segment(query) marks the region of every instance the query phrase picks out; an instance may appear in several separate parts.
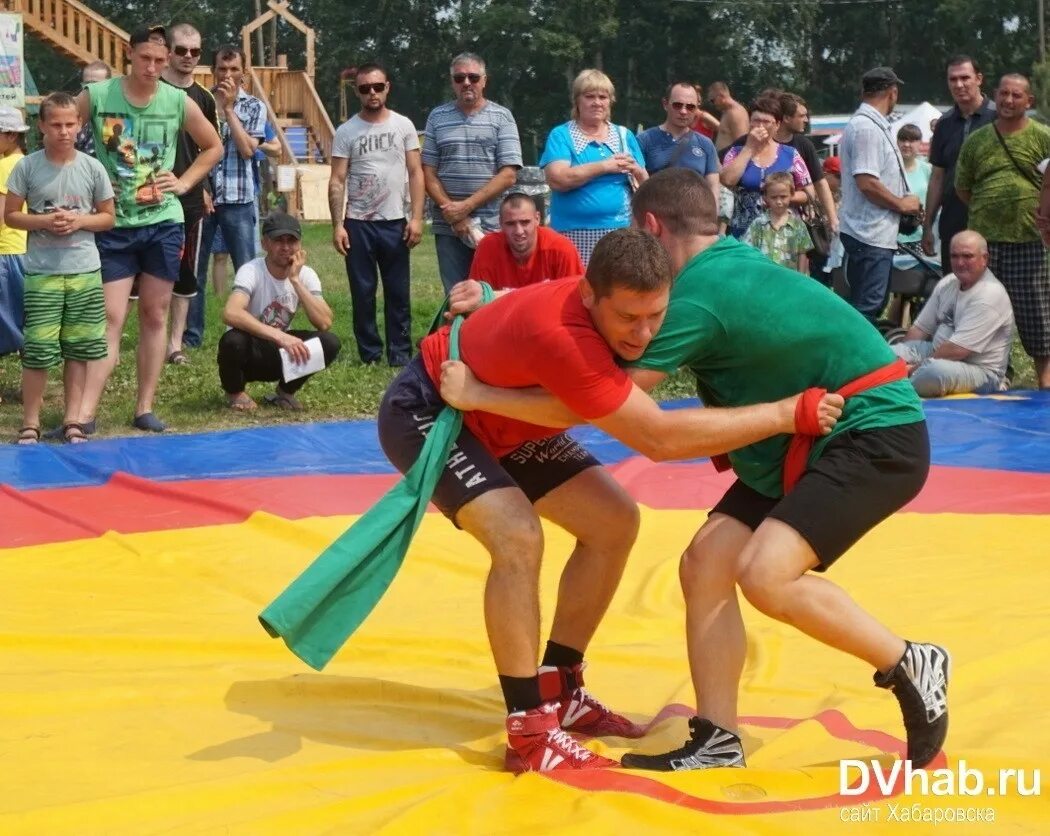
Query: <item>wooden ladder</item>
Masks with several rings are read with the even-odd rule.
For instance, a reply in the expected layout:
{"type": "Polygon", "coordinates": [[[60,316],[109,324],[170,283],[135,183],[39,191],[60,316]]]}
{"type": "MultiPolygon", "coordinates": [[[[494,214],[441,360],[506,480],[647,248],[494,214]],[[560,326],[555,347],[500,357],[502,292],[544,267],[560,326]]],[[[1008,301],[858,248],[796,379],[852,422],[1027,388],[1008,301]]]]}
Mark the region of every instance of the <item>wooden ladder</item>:
{"type": "Polygon", "coordinates": [[[110,66],[115,75],[124,74],[126,61],[125,47],[129,39],[128,33],[77,0],[0,0],[0,10],[22,14],[26,31],[38,37],[51,46],[59,53],[81,66],[100,59],[110,66]]]}

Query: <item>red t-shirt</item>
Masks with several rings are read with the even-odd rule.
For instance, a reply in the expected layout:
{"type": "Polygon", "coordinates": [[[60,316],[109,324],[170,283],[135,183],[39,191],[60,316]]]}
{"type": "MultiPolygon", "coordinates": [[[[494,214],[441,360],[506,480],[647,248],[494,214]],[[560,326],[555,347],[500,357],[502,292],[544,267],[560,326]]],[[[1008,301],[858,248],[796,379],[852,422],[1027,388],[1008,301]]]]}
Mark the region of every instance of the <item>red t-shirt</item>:
{"type": "MultiPolygon", "coordinates": [[[[578,290],[578,276],[526,287],[498,299],[468,316],[460,332],[460,356],[481,382],[507,388],[542,386],[584,419],[596,419],[612,414],[625,402],[634,385],[623,369],[617,365],[613,352],[595,328],[578,290]]],[[[548,438],[562,431],[482,412],[465,413],[464,424],[497,458],[506,455],[527,441],[548,438]]],[[[448,358],[449,328],[445,327],[423,339],[420,350],[426,369],[435,386],[439,385],[441,363],[448,358]]]]}
{"type": "Polygon", "coordinates": [[[551,229],[541,226],[538,230],[537,245],[529,260],[523,265],[518,263],[511,252],[502,231],[488,233],[477,246],[468,278],[487,282],[495,289],[519,288],[538,283],[582,274],[586,271],[572,241],[551,229]]]}
{"type": "Polygon", "coordinates": [[[711,127],[701,119],[698,117],[695,121],[692,127],[692,130],[713,140],[716,134],[717,128],[711,127]]]}

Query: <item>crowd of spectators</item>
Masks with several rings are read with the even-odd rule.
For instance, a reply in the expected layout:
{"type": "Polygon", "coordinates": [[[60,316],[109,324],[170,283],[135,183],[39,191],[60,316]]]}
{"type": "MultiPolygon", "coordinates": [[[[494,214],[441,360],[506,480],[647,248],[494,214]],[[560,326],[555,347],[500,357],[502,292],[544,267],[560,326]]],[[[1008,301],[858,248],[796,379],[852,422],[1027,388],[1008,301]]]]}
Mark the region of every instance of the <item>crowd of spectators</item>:
{"type": "MultiPolygon", "coordinates": [[[[905,244],[939,262],[945,276],[915,322],[902,322],[907,341],[898,349],[923,396],[1005,388],[1014,321],[1042,388],[1050,387],[1050,282],[1045,251],[1050,229],[1050,196],[1038,165],[1050,157],[1050,131],[1027,115],[1033,102],[1029,81],[1019,74],[1004,75],[989,100],[978,63],[967,55],[951,59],[946,72],[954,106],[935,123],[926,157],[921,126],[893,122],[903,80],[882,66],[863,74],[859,107],[846,126],[836,155],[822,157],[806,134],[809,106],[795,93],[767,88],[745,109],[721,81],[704,90],[690,81],[673,81],[662,96],[663,122],[636,133],[614,120],[616,88],[604,71],[585,68],[572,82],[566,122],[551,128],[539,160],[550,191],[549,211],[513,186],[524,159],[512,111],[486,98],[487,66],[481,56],[464,52],[450,61],[451,100],[431,109],[423,131],[387,105],[393,86],[388,70],[376,62],[360,66],[355,79],[360,111],[336,130],[328,192],[335,250],[344,257],[352,307],[352,332],[360,362],[404,366],[411,357],[410,251],[420,242],[428,208],[444,290],[483,280],[500,292],[583,272],[596,243],[610,231],[630,225],[632,194],[651,174],[675,166],[701,174],[718,203],[722,232],[756,247],[774,261],[830,286],[835,269],[842,271],[842,293],[875,325],[885,314],[898,247],[905,244]],[[380,283],[384,300],[383,338],[375,320],[380,283]]],[[[114,78],[100,61],[85,67],[70,138],[44,115],[63,111],[54,101],[39,114],[46,157],[24,158],[27,125],[19,111],[0,108],[0,191],[8,202],[0,233],[0,353],[22,352],[30,395],[39,388],[40,373],[61,360],[75,364],[62,426],[45,435],[81,442],[95,431],[95,413],[117,356],[130,301],[139,303],[138,393],[132,426],[154,433],[166,429],[151,407],[164,362],[184,365],[202,342],[210,257],[216,249],[228,253],[236,273],[225,311],[217,375],[232,409],[255,408],[243,385],[252,379],[276,382],[270,402],[300,410],[295,393],[309,375],[288,376],[295,364],[330,363],[340,351],[317,275],[303,263],[298,222],[277,211],[260,228],[260,163],[278,148],[262,102],[244,91],[246,57],[238,46],[220,47],[212,60],[215,84],[209,91],[193,80],[202,52],[200,31],[181,25],[138,29],[130,38],[128,75],[114,78]],[[40,310],[40,276],[93,275],[97,271],[106,349],[100,358],[70,347],[76,317],[58,311],[55,350],[39,345],[40,310]],[[113,229],[95,218],[106,215],[102,190],[77,194],[78,202],[37,208],[36,168],[96,157],[114,191],[113,229]],[[97,254],[72,267],[49,260],[55,237],[76,232],[97,254]],[[171,128],[171,141],[138,133],[142,119],[121,118],[144,108],[171,128]],[[69,230],[57,231],[35,215],[55,212],[70,217],[69,230]],[[303,310],[314,330],[289,330],[295,310],[303,310]]],[[[27,403],[19,443],[34,443],[42,436],[35,394],[27,403]]]]}

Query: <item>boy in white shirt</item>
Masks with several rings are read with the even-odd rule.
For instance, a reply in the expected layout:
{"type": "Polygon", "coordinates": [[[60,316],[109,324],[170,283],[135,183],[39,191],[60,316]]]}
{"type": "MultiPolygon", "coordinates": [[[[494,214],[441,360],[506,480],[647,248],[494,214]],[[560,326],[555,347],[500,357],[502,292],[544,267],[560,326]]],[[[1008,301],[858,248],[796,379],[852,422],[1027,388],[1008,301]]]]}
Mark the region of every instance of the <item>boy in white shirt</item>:
{"type": "Polygon", "coordinates": [[[218,360],[220,380],[231,408],[240,411],[251,411],[258,405],[244,390],[247,381],[277,381],[276,390],[266,401],[282,408],[299,411],[303,408],[294,395],[312,375],[306,375],[291,381],[284,380],[280,349],[285,349],[294,362],[303,363],[310,357],[305,342],[312,338],[320,339],[326,368],[335,360],[340,348],[339,337],[329,332],[333,319],[332,311],[323,299],[320,280],[315,271],[305,266],[306,252],[301,249],[302,230],[298,220],[282,212],[274,212],[264,220],[262,226],[262,245],[265,255],[248,262],[237,271],[233,289],[223,312],[223,320],[229,326],[219,343],[218,360]],[[300,305],[315,330],[289,330],[290,324],[300,305]]]}

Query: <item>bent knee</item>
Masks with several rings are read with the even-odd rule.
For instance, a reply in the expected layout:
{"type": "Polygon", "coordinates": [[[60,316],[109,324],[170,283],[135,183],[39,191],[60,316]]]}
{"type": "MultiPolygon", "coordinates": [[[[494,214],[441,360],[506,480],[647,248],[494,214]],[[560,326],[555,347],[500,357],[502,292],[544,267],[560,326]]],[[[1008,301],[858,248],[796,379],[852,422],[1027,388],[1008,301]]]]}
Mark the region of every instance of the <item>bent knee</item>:
{"type": "Polygon", "coordinates": [[[341,341],[337,335],[328,331],[318,333],[321,344],[324,357],[326,362],[326,366],[331,364],[339,354],[341,347],[341,341]]]}
{"type": "Polygon", "coordinates": [[[679,578],[684,593],[687,597],[696,592],[707,592],[732,589],[736,582],[736,569],[738,555],[705,548],[693,543],[682,553],[679,564],[679,578]]]}
{"type": "Polygon", "coordinates": [[[632,544],[637,537],[640,528],[641,516],[640,510],[636,502],[625,494],[622,498],[617,501],[601,528],[603,535],[619,543],[632,544]]]}
{"type": "Polygon", "coordinates": [[[538,517],[523,517],[515,520],[506,520],[501,524],[498,538],[494,539],[490,551],[494,563],[518,565],[522,567],[538,567],[541,561],[544,544],[544,537],[541,523],[538,517]]]}
{"type": "Polygon", "coordinates": [[[786,606],[788,586],[783,579],[772,576],[753,563],[741,573],[738,583],[741,592],[750,604],[765,615],[780,620],[785,620],[787,610],[786,606]]]}
{"type": "Polygon", "coordinates": [[[912,376],[911,381],[916,393],[923,398],[935,398],[942,397],[949,393],[949,388],[944,380],[938,375],[931,373],[925,373],[920,369],[912,376]]]}

